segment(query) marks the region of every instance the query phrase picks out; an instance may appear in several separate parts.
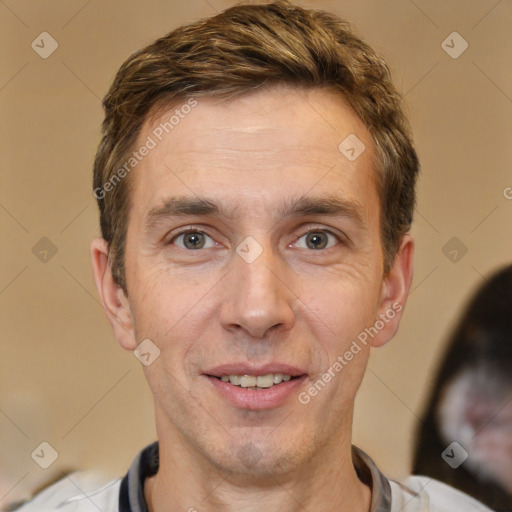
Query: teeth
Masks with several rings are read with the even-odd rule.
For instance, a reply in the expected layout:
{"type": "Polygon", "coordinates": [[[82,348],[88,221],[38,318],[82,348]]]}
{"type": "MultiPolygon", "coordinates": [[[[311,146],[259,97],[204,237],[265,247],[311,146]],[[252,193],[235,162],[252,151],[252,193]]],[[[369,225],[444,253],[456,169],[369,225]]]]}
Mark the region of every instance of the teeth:
{"type": "Polygon", "coordinates": [[[273,380],[273,375],[271,374],[267,374],[269,375],[259,376],[256,379],[256,383],[257,387],[264,388],[268,388],[273,386],[274,385],[273,380]]]}
{"type": "Polygon", "coordinates": [[[241,385],[241,378],[243,377],[234,375],[233,376],[229,376],[229,380],[231,384],[236,385],[241,385]]]}
{"type": "Polygon", "coordinates": [[[274,374],[269,374],[260,376],[238,375],[224,375],[220,377],[220,380],[224,382],[229,382],[234,385],[249,389],[260,389],[269,388],[282,382],[291,380],[291,376],[278,373],[274,374]]]}
{"type": "Polygon", "coordinates": [[[273,375],[273,382],[274,384],[278,384],[282,382],[283,378],[283,374],[278,373],[273,375]]]}
{"type": "MultiPolygon", "coordinates": [[[[257,378],[254,376],[249,376],[245,375],[240,378],[240,385],[245,388],[252,387],[256,386],[257,378]]],[[[231,381],[231,376],[230,379],[231,381]]]]}

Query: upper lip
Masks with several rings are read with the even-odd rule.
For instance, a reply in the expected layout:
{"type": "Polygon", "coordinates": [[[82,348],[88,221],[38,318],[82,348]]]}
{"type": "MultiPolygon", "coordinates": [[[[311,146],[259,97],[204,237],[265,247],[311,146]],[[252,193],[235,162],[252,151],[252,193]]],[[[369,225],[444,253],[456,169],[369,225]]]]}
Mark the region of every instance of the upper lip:
{"type": "Polygon", "coordinates": [[[300,376],[306,374],[304,370],[296,366],[275,362],[257,366],[246,363],[233,363],[220,365],[205,371],[204,374],[211,376],[219,377],[227,375],[242,375],[259,376],[278,373],[292,376],[300,376]]]}

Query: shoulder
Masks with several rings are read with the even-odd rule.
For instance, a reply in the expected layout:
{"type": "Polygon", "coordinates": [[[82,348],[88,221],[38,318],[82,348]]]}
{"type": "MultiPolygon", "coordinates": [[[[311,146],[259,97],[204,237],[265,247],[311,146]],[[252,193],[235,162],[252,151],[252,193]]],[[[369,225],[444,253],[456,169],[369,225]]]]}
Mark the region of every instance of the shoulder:
{"type": "Polygon", "coordinates": [[[400,482],[390,480],[392,492],[392,512],[400,510],[404,512],[413,512],[423,510],[430,512],[492,512],[489,508],[468,495],[456,489],[437,480],[424,476],[417,476],[413,475],[400,482]]]}
{"type": "Polygon", "coordinates": [[[66,476],[41,492],[17,509],[16,512],[83,512],[93,510],[100,510],[104,512],[118,512],[119,490],[121,479],[114,479],[107,482],[100,474],[83,472],[77,472],[66,476]]]}

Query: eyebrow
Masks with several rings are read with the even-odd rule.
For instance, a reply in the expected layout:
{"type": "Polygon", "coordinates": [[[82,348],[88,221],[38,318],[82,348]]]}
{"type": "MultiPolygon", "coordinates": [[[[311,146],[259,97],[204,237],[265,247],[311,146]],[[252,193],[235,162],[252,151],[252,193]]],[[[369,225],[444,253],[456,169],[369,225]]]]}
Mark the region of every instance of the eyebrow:
{"type": "MultiPolygon", "coordinates": [[[[365,224],[362,205],[358,202],[332,195],[318,197],[314,196],[303,196],[299,198],[285,201],[279,208],[275,215],[279,218],[324,215],[343,217],[353,220],[362,228],[365,224]]],[[[214,216],[228,220],[233,219],[239,205],[229,207],[212,199],[203,197],[173,196],[168,198],[159,206],[153,208],[147,213],[144,224],[147,230],[170,218],[192,216],[214,216]]]]}

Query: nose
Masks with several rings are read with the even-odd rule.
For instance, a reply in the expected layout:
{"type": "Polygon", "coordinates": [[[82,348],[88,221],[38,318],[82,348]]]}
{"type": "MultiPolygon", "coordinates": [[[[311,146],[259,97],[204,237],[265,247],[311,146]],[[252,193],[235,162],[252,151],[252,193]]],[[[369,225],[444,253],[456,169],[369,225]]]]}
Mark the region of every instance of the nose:
{"type": "Polygon", "coordinates": [[[256,338],[263,338],[273,331],[290,329],[294,323],[295,315],[293,308],[295,297],[293,291],[292,274],[290,270],[269,246],[265,246],[262,253],[252,262],[248,262],[237,253],[233,257],[232,268],[225,278],[224,300],[221,309],[221,323],[225,329],[233,332],[245,330],[244,334],[256,338]]]}

